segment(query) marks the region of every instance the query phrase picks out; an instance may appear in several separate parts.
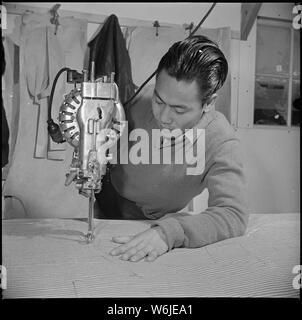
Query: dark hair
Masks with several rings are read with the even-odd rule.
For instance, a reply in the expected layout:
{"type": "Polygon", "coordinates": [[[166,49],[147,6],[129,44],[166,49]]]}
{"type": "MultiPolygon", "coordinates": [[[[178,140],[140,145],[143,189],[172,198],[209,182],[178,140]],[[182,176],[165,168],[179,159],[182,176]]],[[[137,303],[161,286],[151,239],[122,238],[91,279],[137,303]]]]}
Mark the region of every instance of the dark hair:
{"type": "Polygon", "coordinates": [[[205,103],[209,97],[222,87],[227,76],[228,70],[228,64],[224,55],[216,43],[204,36],[197,35],[178,42],[174,43],[160,61],[157,70],[157,76],[164,68],[170,76],[175,77],[178,81],[182,80],[190,82],[196,80],[200,89],[202,103],[205,103]]]}

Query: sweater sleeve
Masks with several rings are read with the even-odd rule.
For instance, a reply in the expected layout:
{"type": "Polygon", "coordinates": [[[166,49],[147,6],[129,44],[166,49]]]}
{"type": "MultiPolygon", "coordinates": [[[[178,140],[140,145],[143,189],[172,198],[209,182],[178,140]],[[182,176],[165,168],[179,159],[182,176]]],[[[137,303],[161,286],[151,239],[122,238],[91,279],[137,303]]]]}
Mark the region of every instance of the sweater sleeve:
{"type": "Polygon", "coordinates": [[[239,142],[236,138],[230,138],[220,144],[213,153],[203,181],[209,192],[208,208],[203,212],[194,215],[186,214],[176,214],[159,220],[153,223],[152,226],[160,226],[165,233],[168,241],[169,250],[179,247],[184,247],[193,248],[200,247],[226,239],[243,235],[247,227],[248,219],[246,181],[239,142]]]}

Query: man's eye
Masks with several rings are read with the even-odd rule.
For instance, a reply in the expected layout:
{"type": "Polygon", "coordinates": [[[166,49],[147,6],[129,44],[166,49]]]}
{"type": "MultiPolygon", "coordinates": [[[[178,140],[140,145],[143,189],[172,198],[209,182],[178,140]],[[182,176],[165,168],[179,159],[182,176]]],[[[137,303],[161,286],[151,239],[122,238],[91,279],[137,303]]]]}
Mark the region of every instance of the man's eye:
{"type": "Polygon", "coordinates": [[[174,111],[178,114],[183,114],[186,112],[182,109],[178,109],[174,108],[174,111]]]}
{"type": "Polygon", "coordinates": [[[163,105],[164,103],[162,101],[158,100],[156,100],[156,103],[159,105],[163,105]]]}

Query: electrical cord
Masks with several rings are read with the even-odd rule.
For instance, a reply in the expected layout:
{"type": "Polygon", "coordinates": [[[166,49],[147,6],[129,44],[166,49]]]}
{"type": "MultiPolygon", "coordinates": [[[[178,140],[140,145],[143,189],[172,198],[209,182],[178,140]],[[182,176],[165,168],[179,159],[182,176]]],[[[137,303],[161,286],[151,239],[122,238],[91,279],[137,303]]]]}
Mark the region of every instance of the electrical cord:
{"type": "Polygon", "coordinates": [[[58,124],[54,122],[51,116],[52,105],[54,93],[57,81],[59,77],[63,72],[68,71],[71,69],[66,67],[59,70],[59,71],[56,76],[53,83],[50,95],[48,106],[48,118],[47,122],[48,126],[47,128],[48,132],[51,137],[52,140],[57,143],[62,143],[66,141],[64,138],[62,133],[58,124]]]}
{"type": "MultiPolygon", "coordinates": [[[[156,75],[157,71],[156,69],[152,74],[152,75],[148,77],[148,78],[138,89],[134,94],[134,95],[127,100],[124,104],[125,105],[126,105],[132,101],[139,93],[148,82],[156,75]]],[[[186,39],[192,37],[209,15],[216,5],[216,3],[213,3],[210,8],[205,15],[194,29],[186,39]]]]}
{"type": "Polygon", "coordinates": [[[51,116],[52,105],[54,93],[57,81],[60,75],[64,72],[69,70],[71,69],[67,67],[60,69],[56,76],[53,83],[50,95],[48,109],[48,120],[50,120],[52,119],[51,116]]]}
{"type": "Polygon", "coordinates": [[[83,75],[79,73],[75,70],[73,70],[67,67],[63,67],[65,68],[60,69],[56,75],[52,86],[48,105],[48,119],[47,121],[48,125],[47,129],[48,129],[49,134],[54,142],[58,143],[62,143],[66,141],[62,133],[58,124],[54,122],[52,118],[51,117],[52,105],[54,94],[55,88],[59,77],[63,72],[67,71],[67,83],[73,83],[76,89],[76,83],[81,83],[83,80],[83,75]]]}
{"type": "Polygon", "coordinates": [[[192,32],[188,38],[194,34],[200,27],[209,15],[216,5],[216,3],[213,3],[211,7],[199,23],[196,27],[192,32]]]}
{"type": "Polygon", "coordinates": [[[63,68],[57,73],[52,86],[48,105],[48,118],[47,122],[48,126],[47,128],[49,134],[54,142],[58,143],[62,143],[66,141],[63,136],[60,129],[58,124],[54,122],[51,116],[53,98],[56,85],[58,79],[62,73],[66,71],[70,71],[71,69],[67,67],[66,67],[64,68],[63,68]]]}

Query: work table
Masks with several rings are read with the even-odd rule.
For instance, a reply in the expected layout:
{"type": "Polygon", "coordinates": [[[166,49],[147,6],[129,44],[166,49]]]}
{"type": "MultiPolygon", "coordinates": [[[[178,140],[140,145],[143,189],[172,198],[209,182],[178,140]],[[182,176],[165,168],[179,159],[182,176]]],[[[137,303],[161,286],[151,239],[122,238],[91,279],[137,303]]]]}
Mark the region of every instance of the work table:
{"type": "Polygon", "coordinates": [[[181,248],[170,251],[153,262],[128,262],[107,254],[111,249],[118,245],[111,241],[112,236],[135,234],[149,227],[149,221],[109,220],[94,220],[95,230],[95,240],[90,244],[85,243],[84,235],[87,231],[87,224],[86,220],[66,219],[14,219],[2,221],[2,262],[7,271],[7,289],[3,291],[3,298],[119,297],[294,297],[299,297],[299,290],[292,288],[295,275],[292,271],[295,265],[300,265],[300,214],[251,214],[248,228],[244,236],[225,240],[201,248],[193,249],[181,248]]]}

